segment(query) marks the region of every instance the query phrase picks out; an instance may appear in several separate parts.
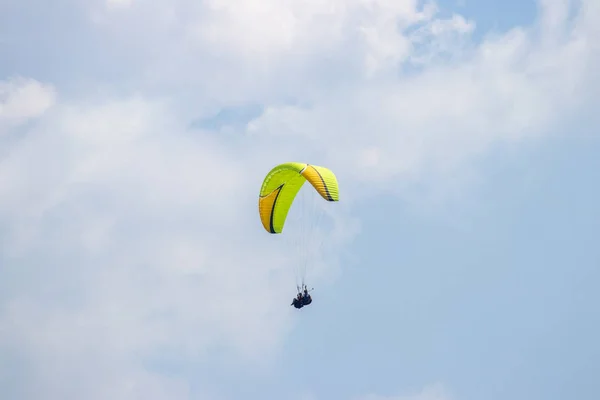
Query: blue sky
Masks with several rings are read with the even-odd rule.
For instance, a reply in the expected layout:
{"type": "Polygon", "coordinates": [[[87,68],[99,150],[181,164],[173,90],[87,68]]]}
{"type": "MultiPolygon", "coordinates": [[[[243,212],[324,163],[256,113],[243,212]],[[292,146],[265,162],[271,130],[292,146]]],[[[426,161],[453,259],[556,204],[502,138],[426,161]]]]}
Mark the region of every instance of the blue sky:
{"type": "Polygon", "coordinates": [[[0,3],[0,397],[8,399],[281,400],[519,400],[598,399],[600,389],[594,374],[600,367],[600,320],[596,312],[600,256],[596,235],[600,220],[600,171],[597,105],[600,83],[595,73],[600,65],[600,8],[594,0],[495,1],[442,1],[425,5],[418,1],[338,0],[285,3],[278,0],[211,1],[59,0],[50,9],[44,1],[0,3]],[[273,165],[291,160],[329,166],[340,180],[341,202],[328,208],[327,241],[308,278],[316,300],[300,312],[289,306],[295,287],[292,267],[298,260],[286,243],[262,231],[255,202],[262,179],[273,165]]]}

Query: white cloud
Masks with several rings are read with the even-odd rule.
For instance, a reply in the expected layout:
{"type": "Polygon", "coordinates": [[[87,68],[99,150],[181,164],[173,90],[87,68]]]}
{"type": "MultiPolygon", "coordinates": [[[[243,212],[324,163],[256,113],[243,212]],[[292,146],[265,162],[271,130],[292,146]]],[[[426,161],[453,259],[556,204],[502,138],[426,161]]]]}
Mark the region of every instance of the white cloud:
{"type": "MultiPolygon", "coordinates": [[[[156,2],[122,2],[118,11],[107,2],[85,3],[86,15],[95,25],[80,36],[101,62],[72,76],[91,76],[110,67],[118,71],[113,84],[84,82],[85,93],[58,95],[53,86],[29,78],[0,82],[0,128],[22,134],[6,144],[0,166],[0,347],[27,364],[24,380],[10,384],[26,398],[157,398],[183,399],[191,397],[188,381],[149,371],[148,360],[168,354],[184,367],[187,361],[212,360],[218,348],[227,364],[252,363],[257,370],[268,365],[291,326],[289,253],[274,246],[257,221],[256,197],[262,176],[276,163],[292,159],[332,166],[342,183],[342,200],[351,199],[350,190],[403,192],[412,183],[429,183],[436,191],[462,181],[464,166],[499,142],[539,137],[597,98],[600,83],[594,75],[598,65],[599,7],[596,1],[586,0],[574,22],[566,21],[564,2],[545,1],[540,23],[531,29],[520,28],[473,43],[470,37],[476,23],[457,15],[441,19],[434,4],[380,0],[284,2],[280,1],[166,1],[156,2]],[[266,111],[234,136],[188,129],[189,122],[229,105],[261,103],[266,111]],[[37,117],[36,124],[21,124],[37,117]]],[[[340,250],[359,230],[342,201],[333,214],[336,224],[333,250],[340,250]]],[[[335,256],[330,265],[314,272],[323,283],[336,275],[335,256]]],[[[78,56],[56,47],[53,54],[67,68],[78,56]]],[[[447,400],[435,387],[417,395],[419,400],[447,400]]]]}
{"type": "Polygon", "coordinates": [[[106,5],[110,8],[126,8],[130,7],[135,3],[134,0],[106,0],[106,5]]]}
{"type": "MultiPolygon", "coordinates": [[[[590,37],[597,37],[594,31],[581,31],[582,23],[571,28],[546,34],[547,23],[543,22],[541,36],[536,37],[535,30],[515,29],[501,36],[488,37],[476,48],[458,47],[433,39],[427,43],[432,54],[428,59],[440,62],[427,65],[421,73],[401,79],[391,78],[369,84],[362,82],[334,91],[318,93],[310,107],[281,106],[273,107],[251,125],[253,135],[290,135],[290,140],[326,143],[323,147],[327,161],[339,170],[350,171],[355,177],[388,185],[386,181],[397,177],[422,182],[425,177],[441,177],[432,181],[434,185],[457,174],[457,170],[498,142],[516,141],[538,136],[552,130],[554,124],[569,117],[598,93],[587,85],[593,78],[593,71],[598,59],[590,37]],[[443,62],[437,57],[451,48],[453,58],[443,62]]],[[[445,27],[452,26],[455,32],[468,33],[471,27],[455,16],[454,23],[434,21],[425,30],[444,35],[445,27]]],[[[550,18],[557,25],[557,17],[553,5],[547,5],[541,21],[550,18]]]]}
{"type": "Polygon", "coordinates": [[[244,154],[233,155],[218,141],[186,131],[163,104],[135,98],[90,105],[62,104],[27,133],[26,139],[14,145],[0,170],[0,218],[3,228],[2,276],[13,278],[2,296],[0,343],[7,349],[19,349],[33,360],[29,377],[35,384],[30,399],[47,392],[55,398],[90,398],[90,392],[99,398],[129,398],[131,384],[140,390],[150,380],[162,387],[152,398],[168,398],[171,388],[186,399],[185,382],[179,383],[144,372],[144,360],[166,351],[182,363],[209,356],[214,346],[226,348],[224,356],[243,362],[251,360],[255,369],[269,362],[291,322],[289,303],[294,283],[284,248],[278,248],[260,228],[255,206],[261,177],[269,170],[250,164],[244,154]],[[76,380],[78,385],[66,386],[69,380],[76,380]],[[116,362],[117,370],[107,369],[116,362]]]}
{"type": "Polygon", "coordinates": [[[360,83],[364,78],[375,78],[396,68],[396,64],[410,58],[414,47],[422,45],[423,37],[443,40],[455,30],[460,34],[471,29],[472,23],[457,16],[446,19],[436,18],[437,8],[433,3],[422,4],[416,1],[396,1],[338,0],[293,2],[245,0],[236,2],[217,0],[201,3],[185,1],[149,3],[132,8],[128,14],[95,11],[92,18],[117,47],[126,46],[129,51],[148,62],[141,64],[135,72],[145,84],[154,87],[202,88],[201,105],[211,98],[219,104],[230,102],[259,101],[280,103],[283,98],[303,96],[339,85],[360,83]],[[422,27],[414,36],[408,31],[416,26],[422,27]]]}
{"type": "Polygon", "coordinates": [[[56,102],[56,96],[54,88],[50,85],[45,85],[32,79],[16,78],[5,81],[0,81],[0,129],[2,124],[7,124],[11,126],[25,122],[29,119],[39,117],[51,107],[56,102]]]}

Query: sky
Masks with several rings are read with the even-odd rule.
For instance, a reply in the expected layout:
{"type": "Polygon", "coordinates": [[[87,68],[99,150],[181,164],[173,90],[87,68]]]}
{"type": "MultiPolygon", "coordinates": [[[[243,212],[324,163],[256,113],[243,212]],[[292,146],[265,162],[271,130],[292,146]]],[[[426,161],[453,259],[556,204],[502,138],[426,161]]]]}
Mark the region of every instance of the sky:
{"type": "Polygon", "coordinates": [[[600,223],[600,118],[594,108],[600,99],[600,3],[594,0],[481,1],[353,0],[159,0],[147,3],[135,0],[0,0],[0,398],[14,400],[228,400],[232,399],[317,400],[594,400],[600,397],[599,293],[600,247],[596,245],[600,223]],[[301,311],[291,307],[298,255],[286,236],[265,233],[257,214],[258,194],[263,178],[272,167],[291,160],[329,167],[339,179],[340,203],[318,203],[325,216],[314,237],[325,238],[306,277],[315,301],[301,311]]]}

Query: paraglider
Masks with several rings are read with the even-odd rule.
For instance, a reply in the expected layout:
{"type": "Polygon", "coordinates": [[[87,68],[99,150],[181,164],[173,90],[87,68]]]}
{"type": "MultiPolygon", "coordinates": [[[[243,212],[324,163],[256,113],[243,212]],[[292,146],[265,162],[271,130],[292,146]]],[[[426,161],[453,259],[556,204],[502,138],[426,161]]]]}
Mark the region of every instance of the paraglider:
{"type": "MultiPolygon", "coordinates": [[[[315,199],[321,198],[329,202],[339,202],[339,191],[337,178],[333,172],[327,168],[298,162],[289,162],[275,166],[265,177],[261,187],[258,204],[260,219],[266,232],[276,235],[281,234],[288,218],[288,214],[293,205],[298,204],[297,207],[305,211],[308,207],[304,202],[309,202],[304,197],[298,195],[306,181],[310,182],[310,193],[306,193],[309,188],[302,192],[307,196],[311,195],[313,209],[319,210],[322,206],[315,199]]],[[[320,219],[312,215],[302,215],[295,228],[306,228],[299,233],[296,244],[302,256],[296,271],[298,294],[291,304],[298,309],[312,303],[312,299],[305,285],[306,269],[310,263],[308,258],[321,248],[311,242],[319,238],[318,232],[313,231],[317,226],[320,219]]]]}
{"type": "Polygon", "coordinates": [[[298,293],[297,297],[294,298],[291,305],[292,305],[297,309],[299,309],[303,307],[304,306],[303,302],[302,295],[301,293],[298,293]]]}
{"type": "Polygon", "coordinates": [[[296,297],[293,300],[291,305],[298,309],[311,304],[312,302],[312,298],[308,291],[306,287],[304,287],[304,289],[302,293],[298,293],[296,297]]]}

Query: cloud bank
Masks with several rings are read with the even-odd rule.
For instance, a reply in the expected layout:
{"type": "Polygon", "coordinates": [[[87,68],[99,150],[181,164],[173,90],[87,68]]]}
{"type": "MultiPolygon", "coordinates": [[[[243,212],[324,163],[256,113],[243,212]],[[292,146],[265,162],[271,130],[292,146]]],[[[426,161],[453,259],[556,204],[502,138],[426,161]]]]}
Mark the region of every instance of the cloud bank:
{"type": "MultiPolygon", "coordinates": [[[[7,398],[40,399],[179,399],[220,397],[209,381],[195,383],[208,392],[193,390],[185,374],[174,376],[152,367],[166,354],[182,368],[193,362],[254,366],[259,371],[267,370],[295,321],[288,305],[290,294],[290,253],[261,231],[256,210],[256,197],[262,177],[275,164],[292,159],[330,166],[340,178],[343,199],[353,200],[383,192],[409,197],[411,185],[428,185],[434,193],[460,183],[472,163],[496,145],[542,138],[566,121],[586,114],[598,94],[600,3],[593,1],[544,0],[535,24],[475,39],[476,22],[441,9],[433,2],[369,0],[283,2],[274,0],[210,1],[167,0],[154,2],[61,0],[51,9],[34,0],[4,5],[4,17],[14,22],[0,28],[7,63],[0,84],[0,244],[0,311],[1,387],[7,398]],[[224,108],[236,109],[258,104],[260,112],[232,128],[226,123],[198,129],[193,122],[214,117],[224,108]]],[[[324,281],[336,279],[335,258],[360,230],[349,206],[335,208],[330,264],[316,272],[324,281]]],[[[418,397],[439,400],[441,394],[418,397]]]]}

